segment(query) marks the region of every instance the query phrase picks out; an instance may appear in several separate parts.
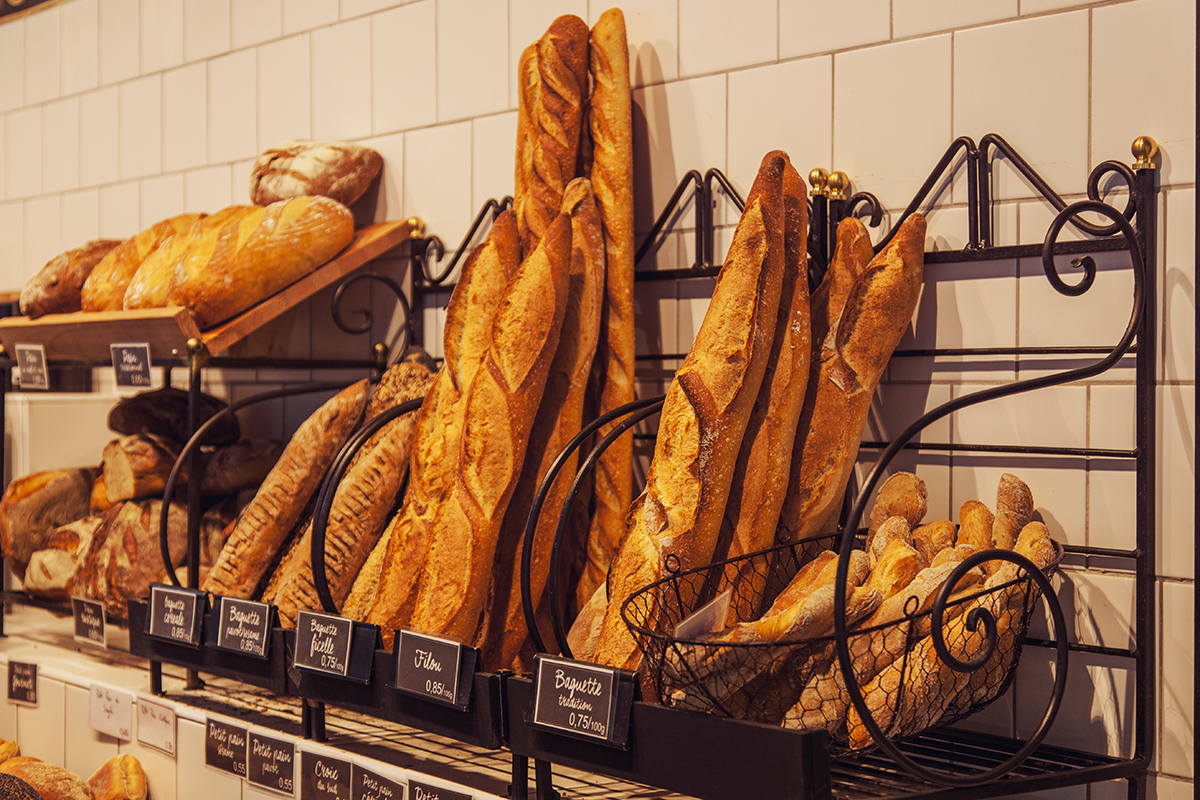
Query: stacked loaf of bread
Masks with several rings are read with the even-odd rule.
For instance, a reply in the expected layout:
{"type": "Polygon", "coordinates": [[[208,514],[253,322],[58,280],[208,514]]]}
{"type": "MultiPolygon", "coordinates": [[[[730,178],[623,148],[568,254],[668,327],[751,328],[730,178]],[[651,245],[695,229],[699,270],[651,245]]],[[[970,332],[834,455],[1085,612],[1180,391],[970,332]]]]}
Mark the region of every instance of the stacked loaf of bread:
{"type": "Polygon", "coordinates": [[[44,800],[147,800],[149,790],[146,773],[137,758],[128,754],[113,756],[106,761],[86,780],[67,769],[31,756],[22,756],[16,742],[0,741],[0,774],[6,777],[0,783],[0,794],[7,799],[40,798],[44,800]]]}

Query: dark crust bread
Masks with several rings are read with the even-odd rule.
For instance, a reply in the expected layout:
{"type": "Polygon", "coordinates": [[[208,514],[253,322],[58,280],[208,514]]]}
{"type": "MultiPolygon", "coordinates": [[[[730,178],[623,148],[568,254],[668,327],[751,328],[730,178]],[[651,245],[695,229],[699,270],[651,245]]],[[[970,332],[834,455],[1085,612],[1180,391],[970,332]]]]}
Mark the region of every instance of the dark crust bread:
{"type": "Polygon", "coordinates": [[[326,196],[348,206],[362,196],[382,169],[384,159],[375,150],[347,142],[329,142],[306,140],[288,140],[263,152],[253,165],[250,183],[251,201],[257,205],[266,205],[289,198],[310,195],[326,196]]]}
{"type": "Polygon", "coordinates": [[[75,312],[81,310],[81,289],[88,276],[99,261],[121,242],[121,240],[94,240],[81,247],[64,252],[50,261],[37,273],[28,279],[22,289],[20,303],[22,313],[31,318],[37,318],[46,314],[75,312]]]}
{"type": "MultiPolygon", "coordinates": [[[[110,410],[107,421],[108,427],[115,432],[126,435],[148,434],[183,444],[188,440],[188,392],[171,387],[164,387],[157,390],[144,392],[122,399],[110,410]]],[[[201,441],[202,445],[226,445],[237,441],[240,436],[240,428],[237,418],[231,414],[226,414],[207,431],[201,441]]],[[[226,403],[213,396],[201,393],[198,397],[198,427],[226,407],[226,403]]]]}

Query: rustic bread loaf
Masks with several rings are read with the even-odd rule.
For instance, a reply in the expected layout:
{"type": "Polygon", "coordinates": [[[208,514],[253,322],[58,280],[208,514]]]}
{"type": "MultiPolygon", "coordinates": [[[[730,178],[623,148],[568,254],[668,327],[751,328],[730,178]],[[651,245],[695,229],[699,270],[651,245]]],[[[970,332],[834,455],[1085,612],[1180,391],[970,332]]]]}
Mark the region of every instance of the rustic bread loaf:
{"type": "Polygon", "coordinates": [[[871,537],[888,517],[899,516],[904,518],[910,529],[914,529],[921,523],[927,511],[927,491],[924,481],[916,475],[908,472],[897,472],[887,478],[880,487],[870,515],[868,545],[871,537]]]}
{"type": "Polygon", "coordinates": [[[99,261],[119,244],[122,240],[94,240],[79,248],[69,250],[57,256],[26,281],[21,291],[20,304],[22,313],[31,318],[37,318],[46,314],[75,312],[81,310],[81,292],[83,284],[99,261]]]}
{"type": "Polygon", "coordinates": [[[546,230],[535,252],[513,273],[492,326],[492,341],[470,387],[462,411],[462,432],[457,475],[434,517],[434,527],[411,620],[414,628],[472,641],[480,630],[501,523],[519,476],[530,432],[557,346],[565,312],[572,255],[571,219],[563,213],[546,230]]]}
{"type": "MultiPolygon", "coordinates": [[[[878,558],[872,565],[871,572],[864,584],[868,587],[878,589],[883,599],[887,600],[910,584],[917,574],[926,566],[917,550],[910,544],[911,538],[896,536],[889,537],[878,558]]],[[[900,517],[892,517],[902,526],[907,527],[907,523],[900,517]]]]}
{"type": "Polygon", "coordinates": [[[382,584],[386,559],[392,536],[400,516],[398,512],[391,520],[367,557],[354,580],[350,591],[340,609],[341,616],[360,621],[366,622],[378,597],[379,588],[382,584]]]}
{"type": "Polygon", "coordinates": [[[254,204],[264,206],[283,200],[305,196],[326,196],[348,207],[361,197],[383,168],[383,158],[375,150],[348,142],[332,142],[295,139],[282,142],[260,154],[253,165],[250,180],[250,197],[254,204]]]}
{"type": "Polygon", "coordinates": [[[555,19],[537,43],[538,82],[529,107],[529,146],[518,145],[517,173],[524,173],[516,182],[514,204],[520,235],[522,255],[527,258],[534,250],[549,224],[558,216],[567,184],[577,176],[577,161],[588,86],[588,49],[589,31],[586,24],[576,16],[565,15],[555,19]]]}
{"type": "MultiPolygon", "coordinates": [[[[599,393],[597,417],[634,400],[635,334],[633,299],[634,274],[632,116],[627,42],[624,15],[615,7],[602,13],[591,31],[588,69],[594,83],[587,113],[593,151],[589,173],[603,220],[606,267],[605,294],[601,320],[601,336],[591,371],[599,393]]],[[[633,431],[629,431],[609,446],[595,467],[593,496],[594,508],[587,537],[586,559],[576,590],[575,603],[583,609],[607,575],[608,567],[624,529],[624,520],[632,499],[632,461],[633,431]]],[[[597,433],[602,438],[613,428],[610,424],[597,433]]]]}
{"type": "MultiPolygon", "coordinates": [[[[568,185],[564,195],[563,211],[571,220],[571,252],[566,307],[558,343],[532,427],[521,472],[502,523],[491,580],[493,601],[483,651],[485,669],[509,669],[528,636],[520,582],[523,537],[534,497],[554,460],[582,425],[589,376],[599,337],[604,284],[604,240],[602,223],[590,182],[580,177],[568,185]]],[[[577,452],[570,457],[545,499],[533,537],[531,567],[531,593],[535,606],[540,602],[549,577],[550,553],[560,513],[573,478],[578,458],[577,452]]]]}
{"type": "Polygon", "coordinates": [[[580,610],[569,630],[567,640],[575,659],[585,661],[593,661],[603,623],[604,616],[608,601],[605,582],[601,582],[589,600],[580,610]]]}
{"type": "Polygon", "coordinates": [[[29,595],[51,599],[66,600],[69,596],[69,590],[80,559],[89,550],[92,536],[102,521],[100,516],[90,516],[69,523],[54,530],[47,536],[43,548],[32,553],[24,578],[24,589],[29,595]]]}
{"type": "Polygon", "coordinates": [[[14,741],[9,741],[0,739],[0,764],[12,759],[20,756],[20,749],[18,744],[14,741]]]}
{"type": "Polygon", "coordinates": [[[188,307],[200,329],[210,328],[285,288],[327,262],[353,239],[353,220],[348,208],[326,197],[299,197],[258,208],[200,238],[186,253],[167,298],[167,304],[188,307]]]}
{"type": "Polygon", "coordinates": [[[642,657],[620,614],[621,605],[636,591],[663,576],[668,558],[682,569],[700,566],[712,560],[743,434],[765,373],[775,329],[784,267],[784,217],[783,182],[787,157],[776,150],[764,157],[696,340],[667,391],[646,487],[630,511],[628,529],[615,555],[608,577],[609,602],[595,658],[602,664],[635,670],[642,657]]]}
{"type": "Polygon", "coordinates": [[[869,542],[866,549],[873,569],[882,557],[886,549],[892,540],[898,540],[907,545],[913,545],[912,535],[907,520],[899,515],[885,519],[869,542]]]}
{"type": "MultiPolygon", "coordinates": [[[[912,318],[922,285],[925,219],[915,213],[904,222],[893,241],[855,278],[836,326],[826,338],[819,361],[813,367],[793,455],[789,490],[780,517],[780,538],[786,541],[805,539],[833,530],[844,489],[854,466],[872,395],[889,359],[912,318]]],[[[850,264],[857,258],[839,246],[837,253],[850,264]]]]}
{"type": "Polygon", "coordinates": [[[0,499],[0,543],[5,561],[18,579],[22,579],[32,554],[43,547],[49,534],[58,527],[88,515],[93,486],[98,470],[82,468],[43,471],[18,478],[10,482],[0,499]]]}
{"type": "Polygon", "coordinates": [[[250,598],[275,554],[296,524],[334,458],[361,419],[367,400],[368,382],[363,379],[339,393],[324,404],[298,428],[252,501],[241,513],[203,589],[221,595],[242,598],[250,598]]]}
{"type": "Polygon", "coordinates": [[[86,782],[79,776],[62,767],[36,760],[24,761],[19,758],[0,764],[0,772],[11,775],[24,781],[30,786],[45,800],[93,800],[93,792],[86,782]]]}
{"type": "Polygon", "coordinates": [[[932,564],[937,555],[945,549],[953,548],[958,530],[951,520],[939,520],[915,527],[912,531],[913,546],[917,549],[926,563],[932,564]]]}
{"type": "MultiPolygon", "coordinates": [[[[188,392],[168,386],[123,398],[110,410],[107,419],[107,426],[115,432],[126,435],[147,434],[181,443],[188,441],[188,392]]],[[[204,445],[222,445],[235,443],[240,438],[240,428],[237,418],[231,414],[225,414],[206,433],[200,443],[204,445]]],[[[200,393],[197,400],[197,427],[227,407],[225,402],[208,394],[200,393]]]]}
{"type": "Polygon", "coordinates": [[[447,306],[443,340],[444,362],[418,413],[410,469],[409,488],[398,516],[388,528],[392,531],[381,582],[368,621],[380,626],[386,646],[391,644],[394,628],[410,621],[436,513],[454,481],[459,458],[462,429],[462,404],[491,342],[491,328],[509,280],[521,262],[516,220],[512,211],[505,211],[498,216],[485,242],[470,255],[447,306]]]}
{"type": "Polygon", "coordinates": [[[145,259],[162,245],[168,237],[184,233],[204,215],[195,213],[179,215],[159,222],[118,245],[102,258],[91,271],[81,288],[81,309],[89,312],[122,310],[124,296],[130,282],[145,259]]]}
{"type": "Polygon", "coordinates": [[[1001,477],[997,490],[997,509],[993,525],[992,537],[996,547],[1011,549],[1015,547],[1018,536],[1024,528],[1032,519],[1034,507],[1032,494],[1028,486],[1016,476],[1005,472],[1001,477]]]}
{"type": "Polygon", "coordinates": [[[279,441],[262,439],[244,439],[233,444],[206,451],[202,455],[199,483],[201,496],[233,495],[243,490],[259,486],[279,459],[284,447],[279,441]]]}
{"type": "Polygon", "coordinates": [[[985,550],[996,546],[993,538],[994,516],[990,509],[983,502],[976,500],[968,500],[960,507],[960,520],[958,536],[956,540],[956,544],[970,544],[978,550],[985,550]]]}
{"type": "MultiPolygon", "coordinates": [[[[104,447],[102,455],[102,468],[107,503],[113,503],[137,498],[162,496],[168,478],[180,453],[180,448],[171,441],[147,433],[117,438],[104,447]]],[[[183,486],[187,480],[186,468],[182,468],[178,485],[183,486]]]]}
{"type": "Polygon", "coordinates": [[[93,793],[94,800],[145,800],[149,796],[146,775],[140,763],[133,755],[121,754],[110,758],[101,765],[93,775],[89,777],[87,782],[93,793]]]}

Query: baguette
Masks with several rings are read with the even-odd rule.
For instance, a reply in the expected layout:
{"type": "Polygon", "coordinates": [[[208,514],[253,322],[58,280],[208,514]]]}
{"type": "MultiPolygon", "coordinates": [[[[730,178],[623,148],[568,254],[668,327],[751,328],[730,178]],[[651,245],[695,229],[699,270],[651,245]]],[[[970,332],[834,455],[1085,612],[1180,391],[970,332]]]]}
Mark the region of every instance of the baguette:
{"type": "MultiPolygon", "coordinates": [[[[627,40],[624,15],[615,7],[602,13],[591,32],[589,69],[594,84],[587,115],[593,145],[590,175],[603,220],[606,269],[605,294],[601,320],[601,336],[592,370],[599,392],[598,416],[634,401],[635,333],[633,297],[634,274],[632,116],[627,40]]],[[[633,496],[632,464],[633,432],[629,431],[613,442],[597,462],[594,473],[594,510],[587,535],[586,556],[576,591],[576,604],[583,609],[605,577],[613,554],[624,530],[624,520],[633,496]]],[[[597,439],[604,437],[617,422],[599,429],[597,439]]]]}
{"type": "MultiPolygon", "coordinates": [[[[137,498],[161,496],[166,486],[167,480],[180,454],[180,449],[171,442],[151,435],[131,435],[114,440],[104,447],[102,455],[102,464],[105,499],[110,504],[137,498]]],[[[186,484],[187,476],[185,468],[180,474],[180,485],[186,484]]]]}
{"type": "Polygon", "coordinates": [[[1025,483],[1012,474],[1004,473],[1001,477],[997,491],[997,509],[993,525],[992,536],[996,547],[1013,549],[1020,533],[1032,519],[1034,505],[1031,491],[1025,483]]]}
{"type": "MultiPolygon", "coordinates": [[[[542,399],[533,424],[522,471],[504,518],[492,578],[494,605],[483,654],[485,668],[496,670],[510,667],[529,634],[526,626],[520,580],[523,538],[534,496],[559,453],[582,426],[586,390],[599,336],[605,260],[603,228],[589,180],[579,178],[569,184],[564,195],[563,213],[571,219],[571,256],[567,304],[556,353],[550,367],[542,399]]],[[[546,497],[533,535],[531,567],[531,594],[535,607],[540,601],[549,577],[551,548],[558,519],[579,460],[577,452],[571,456],[546,497]]]]}
{"type": "MultiPolygon", "coordinates": [[[[490,344],[492,323],[501,304],[505,286],[521,261],[515,214],[507,210],[498,216],[485,242],[471,253],[447,307],[443,341],[445,360],[423,402],[417,418],[410,467],[409,489],[399,512],[389,527],[389,543],[381,578],[367,621],[380,626],[386,647],[391,644],[395,627],[409,623],[416,598],[422,566],[425,562],[435,514],[453,482],[460,452],[462,404],[490,344]]],[[[369,591],[365,586],[356,592],[361,595],[369,591]]]]}
{"type": "Polygon", "coordinates": [[[122,242],[119,240],[94,240],[81,247],[67,251],[57,256],[26,281],[20,295],[21,312],[32,319],[53,313],[68,313],[81,311],[81,292],[83,284],[99,261],[122,242]]]}
{"type": "Polygon", "coordinates": [[[186,233],[204,214],[186,213],[161,221],[124,241],[104,256],[90,272],[81,289],[81,309],[86,312],[111,311],[122,310],[124,296],[130,282],[145,259],[162,245],[169,236],[186,233]]]}
{"type": "Polygon", "coordinates": [[[239,219],[234,219],[199,239],[194,247],[189,248],[168,294],[167,304],[188,307],[200,329],[209,328],[252,306],[295,282],[325,263],[345,247],[353,237],[353,219],[349,210],[338,202],[324,197],[298,197],[255,209],[239,219]]]}
{"type": "Polygon", "coordinates": [[[0,499],[0,547],[5,561],[18,579],[22,579],[32,554],[43,547],[47,538],[56,528],[88,515],[93,487],[98,470],[86,468],[42,471],[18,478],[9,483],[0,499]]]}
{"type": "Polygon", "coordinates": [[[956,526],[949,520],[940,520],[918,526],[912,530],[913,547],[916,547],[925,562],[932,565],[938,554],[947,548],[953,548],[957,532],[956,526]]]}
{"type": "Polygon", "coordinates": [[[522,256],[529,258],[547,228],[559,213],[567,184],[576,177],[579,146],[588,82],[588,29],[586,23],[572,14],[556,18],[537,43],[538,83],[530,98],[528,146],[518,143],[518,172],[524,173],[514,184],[520,194],[514,196],[514,204],[520,236],[522,256]]]}
{"type": "Polygon", "coordinates": [[[873,259],[852,285],[838,322],[826,338],[808,390],[793,453],[789,490],[780,517],[780,538],[785,541],[803,540],[833,530],[844,489],[854,466],[871,399],[890,356],[910,322],[921,291],[925,219],[916,213],[906,220],[891,243],[873,259]]]}
{"type": "Polygon", "coordinates": [[[435,516],[435,523],[412,617],[412,627],[472,642],[480,629],[501,524],[515,485],[558,341],[566,305],[572,239],[570,218],[562,213],[546,231],[536,251],[515,271],[492,326],[492,341],[470,387],[462,411],[462,432],[457,474],[435,516]]]}
{"type": "Polygon", "coordinates": [[[842,220],[837,226],[835,253],[821,282],[811,295],[813,364],[817,364],[827,336],[836,326],[852,287],[874,256],[869,234],[865,225],[857,217],[850,216],[842,220]]]}
{"type": "MultiPolygon", "coordinates": [[[[784,268],[784,217],[783,182],[787,156],[775,150],[764,157],[705,316],[689,354],[668,389],[646,486],[629,513],[628,526],[609,571],[607,588],[609,599],[596,656],[599,663],[635,670],[642,657],[620,614],[621,605],[636,591],[665,575],[668,560],[682,570],[703,565],[713,558],[741,440],[765,373],[775,328],[784,268]]],[[[648,624],[656,626],[663,609],[650,608],[648,624]]]]}
{"type": "Polygon", "coordinates": [[[399,515],[394,515],[360,569],[340,610],[343,617],[366,622],[378,596],[379,589],[382,583],[386,557],[399,515]]]}
{"type": "Polygon", "coordinates": [[[601,582],[588,602],[579,611],[569,630],[567,639],[573,658],[583,661],[593,661],[601,630],[608,601],[605,582],[601,582]]]}
{"type": "Polygon", "coordinates": [[[246,599],[252,595],[275,553],[295,526],[333,459],[360,421],[367,399],[367,380],[362,380],[345,389],[324,404],[298,428],[252,501],[240,514],[219,557],[202,588],[215,594],[246,599]]]}

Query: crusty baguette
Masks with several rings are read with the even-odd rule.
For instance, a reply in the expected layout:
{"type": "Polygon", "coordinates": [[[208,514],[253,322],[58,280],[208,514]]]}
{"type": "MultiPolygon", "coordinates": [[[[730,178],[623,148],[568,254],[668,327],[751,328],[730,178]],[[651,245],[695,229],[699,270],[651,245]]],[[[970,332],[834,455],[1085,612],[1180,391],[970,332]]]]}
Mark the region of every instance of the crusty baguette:
{"type": "Polygon", "coordinates": [[[145,800],[148,796],[148,788],[146,775],[139,761],[133,755],[121,754],[106,760],[87,781],[93,793],[94,800],[145,800]]]}
{"type": "MultiPolygon", "coordinates": [[[[901,537],[894,537],[889,539],[876,563],[872,565],[871,573],[863,585],[879,590],[883,599],[887,600],[909,585],[919,572],[926,566],[915,548],[901,537]]],[[[902,519],[895,516],[896,521],[902,519]]]]}
{"type": "Polygon", "coordinates": [[[199,238],[194,246],[189,248],[168,294],[167,304],[188,307],[200,329],[210,328],[285,288],[327,262],[350,242],[354,233],[352,213],[337,201],[324,197],[298,197],[258,208],[199,238]]]}
{"type": "Polygon", "coordinates": [[[872,396],[890,357],[913,317],[922,284],[925,219],[916,213],[906,220],[891,243],[873,259],[852,285],[837,325],[826,338],[818,364],[813,369],[793,455],[789,491],[779,518],[782,538],[792,541],[811,538],[836,528],[836,516],[847,481],[853,469],[872,396]]]}
{"type": "MultiPolygon", "coordinates": [[[[994,516],[989,508],[983,502],[976,500],[968,500],[960,507],[960,523],[956,544],[970,544],[978,550],[985,550],[996,546],[993,537],[994,516]]],[[[990,566],[985,563],[985,570],[990,566]]]]}
{"type": "Polygon", "coordinates": [[[530,433],[558,341],[566,306],[571,256],[571,220],[562,213],[546,231],[537,248],[518,269],[510,281],[492,327],[492,341],[470,387],[462,411],[462,432],[457,475],[437,513],[411,622],[418,629],[472,641],[480,630],[501,523],[519,476],[530,433]]]}
{"type": "Polygon", "coordinates": [[[518,86],[518,107],[515,166],[514,173],[514,209],[529,202],[529,182],[532,176],[534,140],[537,124],[534,116],[540,84],[538,61],[538,42],[530,43],[523,51],[519,59],[517,74],[518,86]]]}
{"type": "Polygon", "coordinates": [[[366,404],[368,383],[363,379],[342,391],[324,404],[298,428],[253,500],[242,512],[203,588],[219,595],[241,598],[250,597],[278,549],[296,524],[334,458],[361,418],[366,404]]]}
{"type": "Polygon", "coordinates": [[[837,227],[835,253],[821,282],[813,292],[811,300],[812,314],[812,328],[813,364],[817,363],[826,338],[836,325],[852,287],[874,256],[869,234],[866,227],[858,218],[851,216],[842,220],[837,227]]]}
{"type": "Polygon", "coordinates": [[[124,295],[131,280],[145,259],[162,245],[168,237],[187,232],[204,214],[186,213],[161,221],[126,240],[106,254],[94,267],[83,284],[81,291],[81,310],[89,312],[122,310],[124,295]]]}
{"type": "Polygon", "coordinates": [[[585,661],[593,661],[601,630],[608,601],[605,582],[601,582],[588,602],[581,608],[569,630],[567,640],[574,659],[585,661]]]}
{"type": "MultiPolygon", "coordinates": [[[[171,441],[148,434],[122,437],[112,441],[103,448],[102,463],[106,499],[109,504],[136,498],[162,496],[167,480],[181,450],[171,441]]],[[[178,486],[184,485],[187,480],[186,468],[180,474],[178,486]]]]}
{"type": "MultiPolygon", "coordinates": [[[[811,350],[810,308],[807,275],[807,194],[804,181],[789,162],[785,167],[783,189],[785,215],[783,287],[769,363],[745,433],[734,472],[740,477],[731,488],[715,560],[727,557],[736,557],[760,550],[773,544],[780,510],[786,492],[791,455],[808,380],[811,350]]],[[[730,607],[731,619],[749,619],[761,610],[761,600],[768,572],[765,556],[741,561],[735,574],[727,569],[721,589],[736,588],[735,598],[730,607]]]]}
{"type": "MultiPolygon", "coordinates": [[[[589,59],[593,88],[588,110],[592,154],[590,176],[603,219],[606,260],[605,296],[601,320],[601,337],[592,371],[600,392],[597,417],[634,400],[635,330],[633,302],[634,266],[632,155],[632,110],[625,19],[620,9],[614,8],[602,13],[591,32],[589,59]]],[[[624,520],[632,499],[632,430],[613,442],[598,461],[594,473],[594,509],[587,537],[586,559],[576,590],[576,604],[583,609],[606,576],[607,570],[624,529],[624,520]]],[[[604,437],[615,423],[599,430],[598,437],[604,437]]]]}
{"type": "Polygon", "coordinates": [[[938,520],[913,528],[912,533],[913,545],[921,555],[925,562],[932,565],[937,555],[943,550],[954,546],[957,533],[957,528],[951,520],[938,520]]]}
{"type": "Polygon", "coordinates": [[[69,313],[81,310],[81,291],[84,283],[98,262],[113,249],[120,244],[122,240],[94,240],[81,247],[64,252],[54,258],[26,281],[21,291],[20,306],[22,313],[32,319],[53,313],[69,313]]]}
{"type": "Polygon", "coordinates": [[[516,168],[524,173],[515,188],[523,193],[514,196],[514,206],[520,233],[522,255],[527,258],[532,254],[544,232],[559,213],[566,185],[576,177],[578,151],[588,84],[588,29],[586,23],[574,15],[565,15],[555,19],[537,43],[538,83],[529,112],[529,147],[519,146],[518,155],[524,159],[516,168]]]}
{"type": "Polygon", "coordinates": [[[48,535],[60,526],[88,515],[93,485],[99,469],[57,469],[33,473],[11,481],[0,499],[0,547],[5,561],[17,578],[22,579],[32,553],[42,548],[48,535]]]}
{"type": "MultiPolygon", "coordinates": [[[[635,670],[642,657],[620,614],[621,606],[632,594],[665,574],[668,559],[682,569],[702,566],[712,559],[741,441],[767,366],[777,315],[784,268],[784,223],[783,178],[787,157],[776,150],[765,155],[713,293],[712,300],[688,355],[667,391],[646,486],[629,513],[629,527],[618,548],[608,575],[609,602],[597,651],[597,662],[635,670]]],[[[656,625],[661,609],[650,608],[647,623],[656,625]]]]}
{"type": "Polygon", "coordinates": [[[507,210],[498,216],[485,242],[470,255],[447,306],[443,340],[444,362],[418,413],[410,466],[409,488],[395,520],[389,526],[391,532],[380,583],[367,621],[380,626],[385,645],[391,644],[395,627],[409,623],[436,513],[454,481],[460,450],[462,404],[490,344],[492,323],[501,303],[506,285],[521,261],[515,214],[507,210]]]}
{"type": "Polygon", "coordinates": [[[997,505],[992,534],[995,547],[1011,549],[1015,547],[1019,534],[1032,519],[1034,507],[1032,494],[1028,486],[1016,476],[1005,472],[1001,477],[997,490],[997,505]]]}
{"type": "Polygon", "coordinates": [[[869,550],[870,538],[885,520],[894,516],[899,516],[905,519],[910,529],[915,529],[922,521],[927,511],[927,491],[924,481],[916,474],[905,472],[897,472],[888,477],[880,487],[870,515],[868,545],[869,550]]]}
{"type": "Polygon", "coordinates": [[[366,621],[374,605],[383,581],[383,574],[391,538],[399,518],[398,514],[394,515],[360,569],[339,612],[345,617],[360,621],[366,621]]]}
{"type": "MultiPolygon", "coordinates": [[[[485,669],[509,669],[528,635],[520,582],[523,538],[534,496],[558,454],[581,428],[589,376],[599,336],[605,258],[603,228],[589,180],[580,178],[569,184],[564,195],[563,213],[570,215],[572,248],[567,305],[557,347],[531,431],[521,474],[504,518],[492,578],[493,605],[483,653],[485,669]]],[[[532,541],[531,594],[536,608],[548,582],[551,548],[560,513],[578,462],[577,452],[568,460],[543,504],[532,541]]]]}

